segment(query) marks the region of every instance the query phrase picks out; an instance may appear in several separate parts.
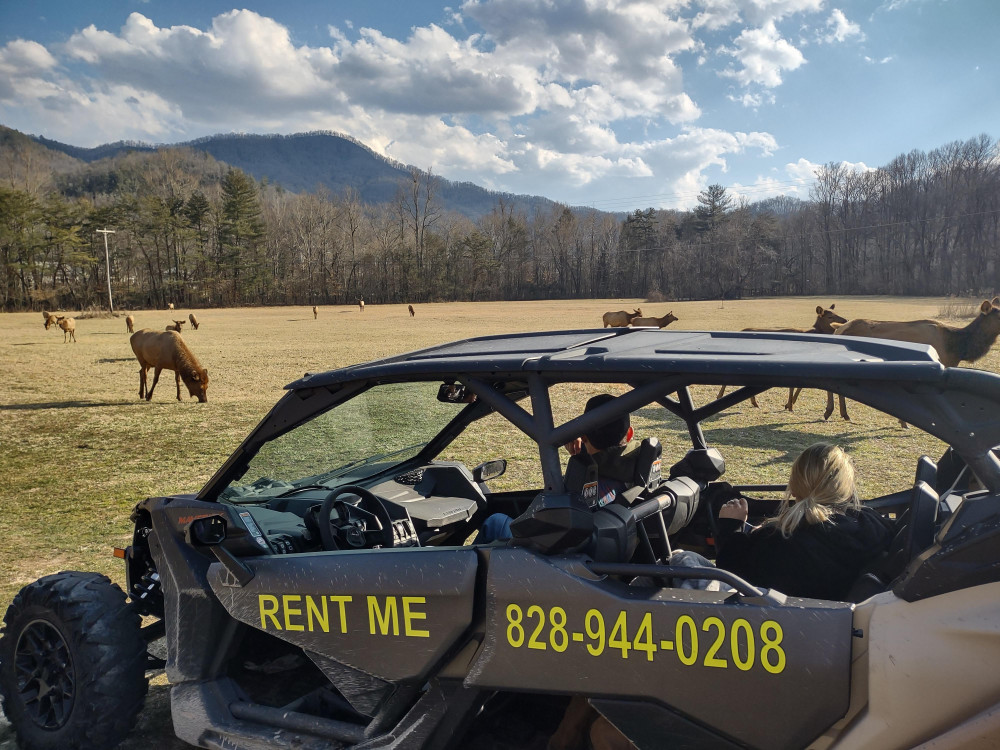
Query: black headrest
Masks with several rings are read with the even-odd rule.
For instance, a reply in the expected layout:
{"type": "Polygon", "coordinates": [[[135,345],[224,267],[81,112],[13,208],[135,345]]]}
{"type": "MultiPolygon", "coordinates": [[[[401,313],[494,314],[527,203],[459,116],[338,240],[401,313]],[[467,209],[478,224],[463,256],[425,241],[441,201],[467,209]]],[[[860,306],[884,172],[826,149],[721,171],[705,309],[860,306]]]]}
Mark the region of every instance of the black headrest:
{"type": "Polygon", "coordinates": [[[725,473],[725,462],[720,452],[715,448],[705,448],[703,449],[692,449],[679,461],[672,466],[669,473],[671,479],[680,476],[690,477],[703,485],[716,480],[725,473]]]}
{"type": "Polygon", "coordinates": [[[913,489],[907,533],[905,559],[908,561],[933,543],[939,502],[938,494],[924,481],[918,481],[913,489]]]}
{"type": "Polygon", "coordinates": [[[661,482],[661,460],[662,446],[656,436],[643,439],[638,447],[635,462],[635,470],[633,484],[648,489],[655,487],[661,482]]]}
{"type": "Polygon", "coordinates": [[[936,463],[926,455],[922,455],[918,460],[915,476],[915,483],[926,482],[932,488],[936,486],[938,468],[936,463]]]}

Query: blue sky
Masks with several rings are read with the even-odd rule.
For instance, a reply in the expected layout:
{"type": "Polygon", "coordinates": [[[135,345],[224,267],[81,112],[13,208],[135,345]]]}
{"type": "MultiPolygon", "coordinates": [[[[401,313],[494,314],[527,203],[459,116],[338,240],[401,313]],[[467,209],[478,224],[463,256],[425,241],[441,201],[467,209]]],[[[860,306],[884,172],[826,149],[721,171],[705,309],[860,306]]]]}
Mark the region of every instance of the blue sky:
{"type": "Polygon", "coordinates": [[[544,195],[563,202],[618,211],[649,207],[689,208],[700,190],[715,182],[748,201],[781,194],[806,198],[817,166],[843,161],[860,169],[877,167],[912,149],[929,150],[984,133],[1000,138],[1000,55],[993,51],[1000,13],[998,0],[459,0],[450,5],[424,0],[251,1],[246,7],[209,0],[0,0],[0,124],[83,147],[124,139],[167,144],[227,132],[286,133],[326,130],[349,134],[387,156],[451,179],[466,180],[497,190],[544,195]]]}

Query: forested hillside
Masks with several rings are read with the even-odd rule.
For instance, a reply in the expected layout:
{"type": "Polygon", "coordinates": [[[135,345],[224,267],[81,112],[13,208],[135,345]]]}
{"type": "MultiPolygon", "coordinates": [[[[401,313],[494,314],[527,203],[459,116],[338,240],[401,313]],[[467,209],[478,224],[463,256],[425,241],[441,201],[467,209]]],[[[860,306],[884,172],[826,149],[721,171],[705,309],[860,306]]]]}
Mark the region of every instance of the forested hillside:
{"type": "MultiPolygon", "coordinates": [[[[324,188],[332,193],[339,193],[351,188],[365,203],[382,203],[394,200],[400,181],[409,178],[413,168],[380,156],[366,146],[346,136],[324,132],[287,135],[232,134],[212,136],[170,147],[205,153],[254,177],[293,192],[315,191],[324,188]]],[[[443,208],[475,219],[491,211],[499,199],[528,212],[538,207],[550,207],[552,202],[542,197],[495,193],[470,183],[457,183],[438,178],[437,196],[443,208]]],[[[71,146],[42,138],[34,138],[41,145],[83,161],[92,162],[122,156],[132,152],[153,152],[158,149],[146,144],[119,142],[88,149],[71,146]]]]}
{"type": "Polygon", "coordinates": [[[352,302],[363,297],[368,303],[583,297],[640,297],[655,300],[795,294],[993,295],[1000,286],[997,251],[1000,228],[1000,148],[989,135],[952,143],[927,153],[914,150],[873,171],[852,171],[833,163],[821,168],[807,202],[780,198],[752,204],[738,203],[722,185],[705,188],[694,211],[637,210],[625,218],[545,202],[528,208],[496,195],[489,211],[475,219],[444,207],[440,180],[416,169],[401,171],[386,200],[366,201],[355,187],[294,191],[255,178],[193,147],[124,152],[88,163],[47,148],[10,130],[0,134],[0,305],[5,310],[107,306],[104,242],[98,229],[109,229],[111,285],[117,307],[318,304],[352,302]]]}

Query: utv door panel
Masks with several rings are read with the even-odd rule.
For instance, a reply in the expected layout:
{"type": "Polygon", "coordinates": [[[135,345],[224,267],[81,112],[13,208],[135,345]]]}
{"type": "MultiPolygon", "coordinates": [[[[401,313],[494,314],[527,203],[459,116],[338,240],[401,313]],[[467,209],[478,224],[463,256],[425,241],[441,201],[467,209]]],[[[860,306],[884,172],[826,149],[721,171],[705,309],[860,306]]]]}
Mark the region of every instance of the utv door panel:
{"type": "Polygon", "coordinates": [[[211,588],[233,618],[289,642],[390,682],[425,676],[468,627],[472,617],[477,561],[473,549],[416,548],[403,550],[371,550],[250,558],[243,559],[256,575],[245,587],[235,583],[220,563],[212,563],[208,577],[211,588]]]}
{"type": "Polygon", "coordinates": [[[653,700],[742,743],[757,747],[799,747],[807,744],[845,714],[849,701],[853,605],[795,598],[783,606],[761,606],[731,594],[667,588],[633,587],[592,575],[580,558],[543,558],[519,548],[492,550],[487,580],[486,638],[478,659],[473,665],[466,683],[482,688],[524,690],[653,700]],[[788,720],[768,719],[776,710],[788,720]]]}

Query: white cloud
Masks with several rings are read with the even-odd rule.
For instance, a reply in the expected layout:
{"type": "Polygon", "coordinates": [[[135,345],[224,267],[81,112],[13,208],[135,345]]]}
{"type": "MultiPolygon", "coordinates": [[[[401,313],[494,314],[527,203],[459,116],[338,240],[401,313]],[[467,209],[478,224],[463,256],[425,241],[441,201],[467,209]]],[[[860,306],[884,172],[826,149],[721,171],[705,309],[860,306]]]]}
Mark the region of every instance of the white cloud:
{"type": "Polygon", "coordinates": [[[893,56],[887,56],[882,58],[876,59],[869,56],[864,56],[864,61],[871,64],[875,64],[879,65],[884,64],[888,64],[894,59],[893,56]]]}
{"type": "Polygon", "coordinates": [[[711,30],[717,30],[733,24],[745,23],[752,26],[762,26],[769,22],[776,22],[796,14],[819,12],[822,8],[824,0],[699,0],[698,5],[703,9],[694,17],[693,24],[696,28],[705,28],[711,30]]]}
{"type": "MultiPolygon", "coordinates": [[[[467,0],[459,9],[446,11],[447,24],[414,27],[404,39],[345,22],[328,28],[329,42],[315,47],[299,44],[283,24],[250,10],[234,10],[217,16],[205,30],[183,25],[161,27],[141,13],[132,13],[117,32],[88,26],[57,48],[20,40],[0,49],[0,116],[6,124],[45,123],[32,131],[83,146],[124,138],[165,142],[230,131],[287,133],[323,129],[348,133],[386,155],[454,179],[469,179],[501,190],[589,196],[598,184],[602,193],[665,195],[664,203],[691,200],[707,183],[706,170],[727,170],[734,156],[771,155],[779,148],[771,134],[733,132],[699,125],[704,112],[687,87],[682,64],[729,65],[724,73],[740,86],[729,97],[755,110],[773,104],[783,75],[806,62],[801,52],[780,34],[777,22],[797,14],[819,13],[823,0],[467,0]],[[731,41],[718,49],[719,36],[731,41]]],[[[849,34],[850,24],[844,25],[830,24],[829,34],[849,34]]]]}
{"type": "Polygon", "coordinates": [[[792,162],[785,165],[785,171],[792,179],[799,180],[805,183],[810,183],[815,180],[816,172],[820,169],[822,165],[811,162],[804,158],[799,158],[796,162],[792,162]]]}
{"type": "Polygon", "coordinates": [[[864,40],[865,36],[861,29],[859,24],[849,21],[844,13],[839,9],[834,9],[831,14],[826,23],[826,31],[819,34],[819,40],[824,43],[841,43],[852,37],[856,37],[860,40],[864,40]]]}
{"type": "Polygon", "coordinates": [[[734,79],[743,86],[756,84],[769,88],[773,88],[781,84],[783,71],[797,69],[805,62],[805,58],[799,50],[780,36],[773,22],[768,21],[763,27],[754,29],[745,29],[734,41],[735,46],[721,51],[735,58],[743,66],[737,69],[729,67],[721,74],[734,79]]]}

